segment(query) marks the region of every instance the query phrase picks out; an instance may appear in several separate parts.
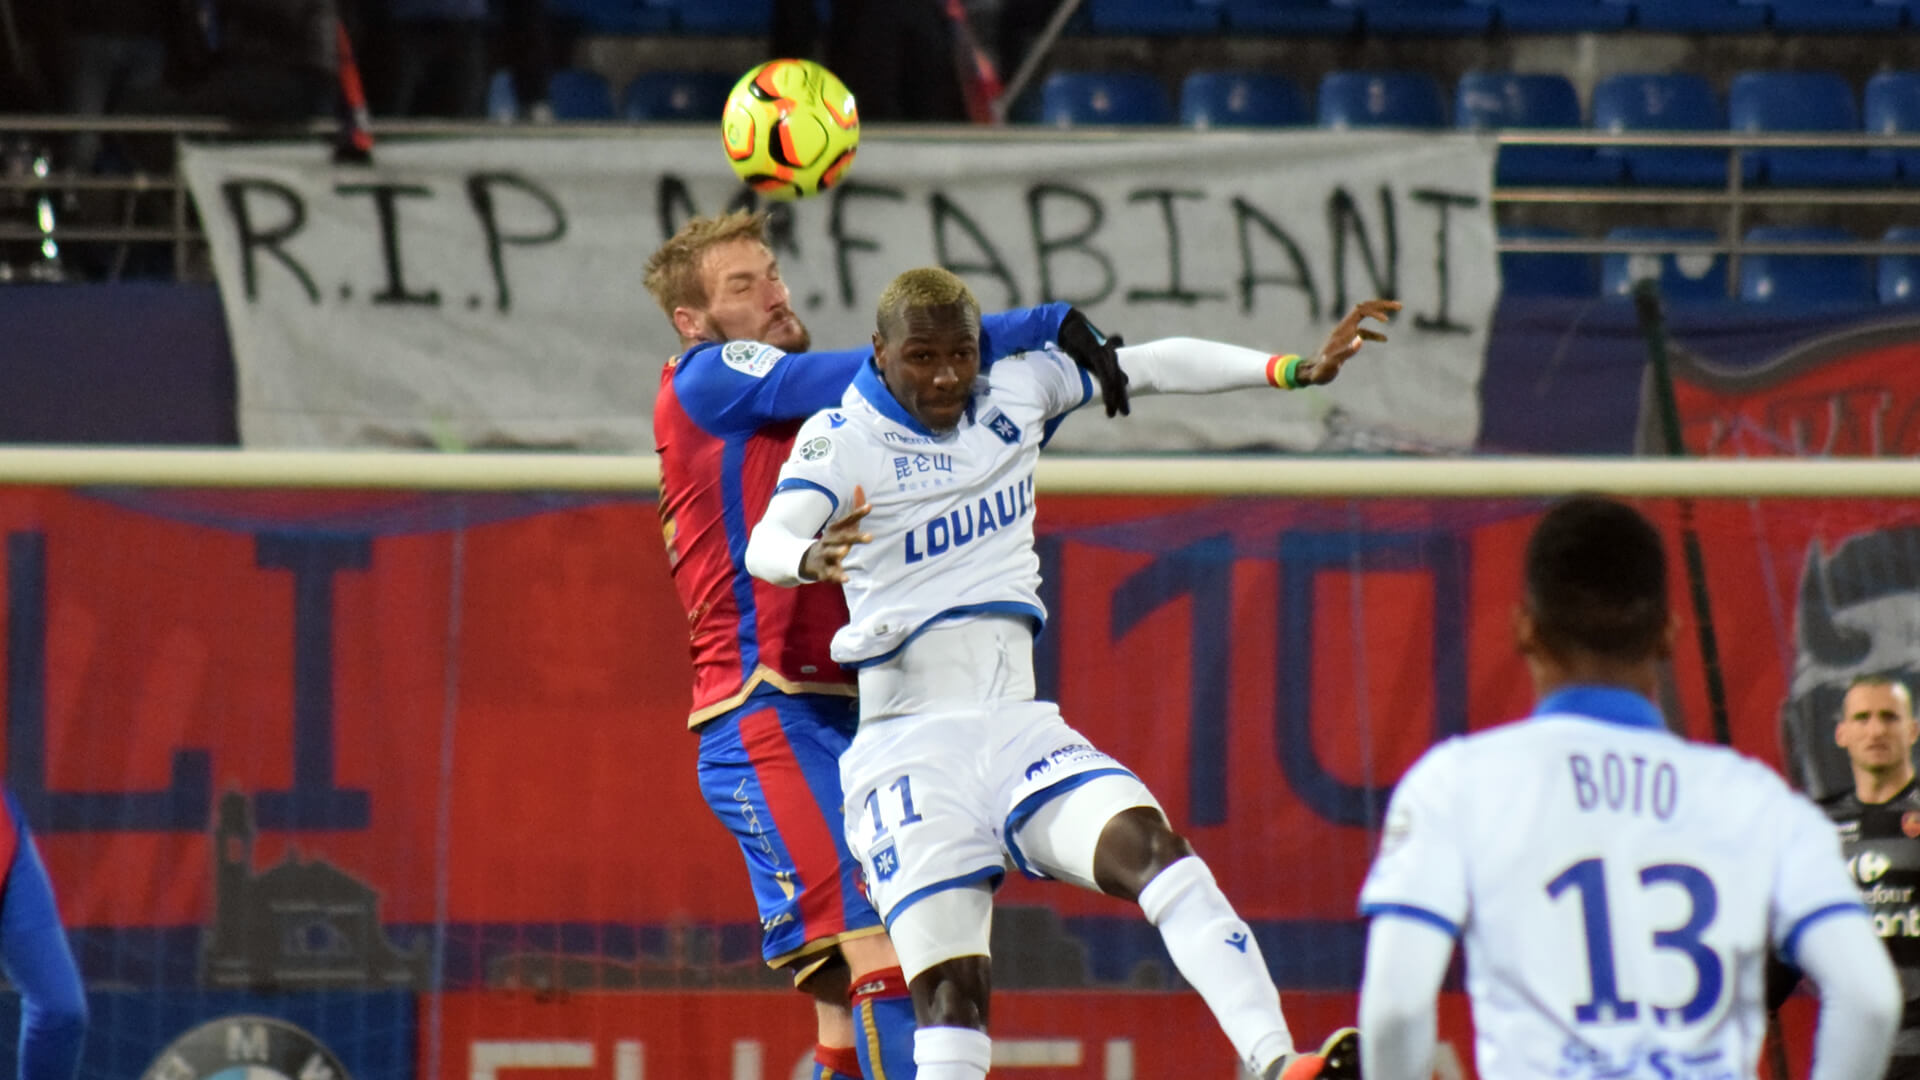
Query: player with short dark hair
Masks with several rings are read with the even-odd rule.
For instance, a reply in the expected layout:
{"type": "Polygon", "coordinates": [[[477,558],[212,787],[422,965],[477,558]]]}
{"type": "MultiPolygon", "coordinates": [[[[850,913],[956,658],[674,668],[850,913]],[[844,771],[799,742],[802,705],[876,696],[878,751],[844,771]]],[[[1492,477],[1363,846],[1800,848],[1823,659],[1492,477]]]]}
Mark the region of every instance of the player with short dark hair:
{"type": "Polygon", "coordinates": [[[1912,753],[1920,732],[1908,686],[1893,676],[1867,673],[1849,681],[1833,739],[1848,755],[1854,782],[1853,788],[1821,804],[1839,832],[1843,856],[1899,976],[1906,1005],[1885,1080],[1920,1080],[1920,786],[1916,786],[1912,753]]]}
{"type": "Polygon", "coordinates": [[[1524,594],[1513,616],[1515,638],[1539,697],[1532,717],[1431,747],[1397,785],[1360,907],[1372,919],[1361,997],[1364,1069],[1370,1080],[1424,1080],[1431,1075],[1437,994],[1457,939],[1465,948],[1479,1071],[1486,1080],[1687,1077],[1754,1078],[1765,1030],[1762,968],[1775,949],[1814,975],[1823,995],[1812,1080],[1852,1080],[1879,1075],[1898,1019],[1899,989],[1841,861],[1831,828],[1815,807],[1767,768],[1724,747],[1691,743],[1671,733],[1654,699],[1673,641],[1664,543],[1651,522],[1622,502],[1582,495],[1557,504],[1539,521],[1525,551],[1524,594]]]}
{"type": "MultiPolygon", "coordinates": [[[[841,833],[838,761],[856,727],[854,676],[829,656],[829,641],[847,614],[837,588],[778,589],[753,580],[742,563],[748,532],[760,518],[802,419],[837,400],[872,356],[871,348],[809,353],[810,334],[793,309],[761,215],[737,212],[689,221],[649,259],[644,282],[674,326],[683,350],[664,369],[653,418],[662,479],[658,507],[671,571],[688,618],[695,671],[690,727],[700,736],[699,777],[708,804],[740,843],[762,922],[764,958],[789,972],[817,1006],[819,1080],[911,1077],[913,1017],[905,983],[880,919],[856,886],[857,867],[841,833]]],[[[1111,348],[1081,315],[1063,303],[984,317],[983,352],[988,357],[1059,342],[1096,371],[1111,367],[1111,348]]]]}
{"type": "MultiPolygon", "coordinates": [[[[989,1071],[992,891],[1009,865],[1139,904],[1185,978],[1201,994],[1243,1063],[1263,1080],[1353,1078],[1358,1064],[1353,1030],[1338,1032],[1315,1054],[1298,1053],[1259,945],[1198,856],[1139,778],[1066,724],[1056,704],[1036,699],[1032,643],[1045,619],[1034,538],[1034,467],[1060,420],[1093,398],[1093,379],[1058,349],[1039,348],[1000,358],[985,372],[980,309],[964,282],[943,268],[923,268],[900,275],[881,293],[873,354],[839,402],[801,427],[773,500],[751,538],[745,562],[757,577],[780,585],[842,582],[850,614],[832,644],[833,657],[859,670],[860,724],[841,765],[846,834],[903,965],[920,1025],[914,1044],[919,1080],[978,1080],[989,1071]]],[[[1118,367],[1139,392],[1199,394],[1258,387],[1290,389],[1330,381],[1367,340],[1385,340],[1361,321],[1389,318],[1396,301],[1357,304],[1313,357],[1280,355],[1195,339],[1173,339],[1117,349],[1118,367]]]]}

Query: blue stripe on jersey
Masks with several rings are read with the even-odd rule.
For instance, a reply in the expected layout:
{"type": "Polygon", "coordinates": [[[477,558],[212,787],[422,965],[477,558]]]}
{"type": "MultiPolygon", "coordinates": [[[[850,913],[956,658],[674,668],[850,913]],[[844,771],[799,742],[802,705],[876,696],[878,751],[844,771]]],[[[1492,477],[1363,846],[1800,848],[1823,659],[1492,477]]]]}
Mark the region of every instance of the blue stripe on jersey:
{"type": "Polygon", "coordinates": [[[878,369],[873,363],[867,363],[854,377],[853,386],[876,410],[889,420],[906,428],[917,435],[935,437],[935,433],[928,429],[917,420],[897,401],[881,379],[878,369]]]}
{"type": "Polygon", "coordinates": [[[811,480],[803,478],[788,478],[782,480],[776,485],[774,495],[791,490],[811,490],[819,492],[828,498],[831,506],[830,513],[837,512],[838,502],[837,496],[828,488],[811,480]]]}
{"type": "Polygon", "coordinates": [[[1360,906],[1360,914],[1368,917],[1386,915],[1403,917],[1427,924],[1443,931],[1450,937],[1457,938],[1461,935],[1461,928],[1442,915],[1414,905],[1395,903],[1373,903],[1360,906]]]}
{"type": "Polygon", "coordinates": [[[915,904],[933,895],[954,889],[966,887],[985,881],[990,881],[996,890],[1004,879],[1003,867],[993,866],[974,870],[959,876],[934,883],[914,891],[899,899],[883,917],[889,931],[900,914],[915,904]]]}
{"type": "Polygon", "coordinates": [[[1815,922],[1832,915],[1856,912],[1863,915],[1869,914],[1868,909],[1862,904],[1855,902],[1838,902],[1819,908],[1804,916],[1795,923],[1784,939],[1780,950],[1783,958],[1790,964],[1797,965],[1796,951],[1799,940],[1804,931],[1815,922]]]}
{"type": "Polygon", "coordinates": [[[758,667],[757,608],[754,593],[754,578],[744,570],[744,554],[749,536],[743,488],[744,459],[747,445],[746,440],[728,439],[724,443],[720,477],[723,503],[722,515],[733,571],[733,591],[739,614],[737,633],[741,651],[741,677],[746,679],[758,667]]]}
{"type": "Polygon", "coordinates": [[[1027,617],[1033,620],[1033,631],[1036,637],[1044,627],[1045,615],[1037,606],[1016,601],[992,601],[947,609],[929,618],[892,649],[880,655],[848,662],[844,666],[855,670],[891,659],[930,627],[939,622],[972,615],[993,614],[1009,614],[1027,617]]]}
{"type": "Polygon", "coordinates": [[[1020,871],[1031,877],[1045,876],[1033,870],[1017,845],[1016,834],[1045,804],[1082,786],[1095,778],[1112,775],[1135,776],[1128,769],[1116,766],[1091,770],[1064,778],[1023,798],[1006,817],[1002,833],[1008,851],[1020,871]]]}
{"type": "Polygon", "coordinates": [[[1622,726],[1666,729],[1666,724],[1660,709],[1650,700],[1635,692],[1615,687],[1588,685],[1577,685],[1563,688],[1541,700],[1536,706],[1533,715],[1569,715],[1622,726]]]}

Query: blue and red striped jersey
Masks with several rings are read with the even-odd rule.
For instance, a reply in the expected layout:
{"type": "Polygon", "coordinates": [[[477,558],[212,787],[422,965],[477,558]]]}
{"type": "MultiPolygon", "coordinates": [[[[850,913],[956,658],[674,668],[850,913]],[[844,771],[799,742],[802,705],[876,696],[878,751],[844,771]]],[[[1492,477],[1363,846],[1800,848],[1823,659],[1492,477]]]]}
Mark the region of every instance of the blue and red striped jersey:
{"type": "MultiPolygon", "coordinates": [[[[763,515],[800,423],[814,413],[837,404],[855,375],[872,360],[872,347],[841,351],[790,354],[756,341],[699,344],[666,365],[654,413],[656,448],[661,467],[659,510],[670,568],[687,617],[694,672],[691,727],[736,707],[763,686],[787,693],[855,694],[855,676],[828,656],[831,638],[848,617],[840,587],[824,583],[786,590],[755,579],[745,570],[744,553],[751,529],[763,515]]],[[[1058,303],[984,316],[981,321],[981,362],[1052,343],[1070,306],[1058,303]]]]}

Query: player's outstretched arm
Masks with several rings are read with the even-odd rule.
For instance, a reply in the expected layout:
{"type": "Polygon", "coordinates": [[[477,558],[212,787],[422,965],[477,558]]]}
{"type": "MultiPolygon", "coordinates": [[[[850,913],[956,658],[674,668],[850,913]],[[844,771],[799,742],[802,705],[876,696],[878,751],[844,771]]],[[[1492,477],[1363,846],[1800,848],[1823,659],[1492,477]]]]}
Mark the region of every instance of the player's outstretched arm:
{"type": "MultiPolygon", "coordinates": [[[[769,424],[806,418],[837,405],[854,375],[873,358],[870,344],[842,350],[787,353],[766,343],[740,340],[703,343],[689,348],[676,363],[673,386],[687,415],[711,434],[748,433],[769,424]]],[[[989,358],[1036,349],[1058,341],[1073,310],[1063,302],[982,315],[982,357],[989,358]]]]}
{"type": "Polygon", "coordinates": [[[1261,387],[1292,389],[1332,382],[1344,364],[1370,342],[1386,342],[1387,336],[1363,324],[1370,319],[1385,323],[1402,304],[1389,300],[1369,300],[1356,305],[1330,334],[1318,352],[1310,356],[1278,354],[1196,338],[1172,338],[1117,349],[1118,360],[1130,389],[1138,392],[1200,394],[1261,387]]]}
{"type": "Polygon", "coordinates": [[[1361,1074],[1371,1080],[1424,1080],[1431,1076],[1437,1029],[1436,999],[1454,948],[1454,939],[1428,923],[1390,914],[1375,915],[1370,926],[1360,1002],[1361,1074]]]}
{"type": "Polygon", "coordinates": [[[1850,912],[1813,921],[1800,933],[1792,960],[1817,984],[1821,996],[1811,1080],[1852,1080],[1884,1074],[1902,1014],[1902,990],[1885,948],[1863,915],[1850,912]]]}

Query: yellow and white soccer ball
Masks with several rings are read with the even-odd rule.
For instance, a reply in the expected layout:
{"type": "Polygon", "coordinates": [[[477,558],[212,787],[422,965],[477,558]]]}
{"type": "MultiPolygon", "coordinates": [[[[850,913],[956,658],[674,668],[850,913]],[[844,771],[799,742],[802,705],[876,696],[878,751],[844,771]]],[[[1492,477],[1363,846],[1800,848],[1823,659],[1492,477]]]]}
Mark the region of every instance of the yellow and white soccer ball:
{"type": "Polygon", "coordinates": [[[726,102],[722,123],[725,148],[733,168],[743,181],[771,199],[786,200],[803,198],[828,189],[845,177],[854,159],[859,140],[859,120],[854,98],[839,78],[823,66],[808,60],[776,59],[751,69],[736,83],[726,102]]]}

